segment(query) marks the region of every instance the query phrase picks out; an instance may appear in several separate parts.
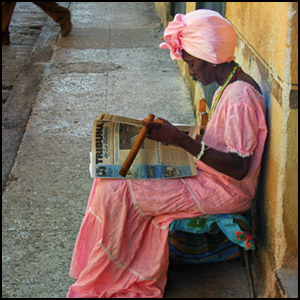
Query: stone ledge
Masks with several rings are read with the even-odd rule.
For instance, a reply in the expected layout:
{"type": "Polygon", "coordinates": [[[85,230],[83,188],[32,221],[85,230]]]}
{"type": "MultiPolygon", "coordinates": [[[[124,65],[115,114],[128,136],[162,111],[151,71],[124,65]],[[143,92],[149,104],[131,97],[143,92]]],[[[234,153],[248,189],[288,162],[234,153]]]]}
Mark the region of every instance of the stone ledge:
{"type": "Polygon", "coordinates": [[[275,278],[276,286],[282,298],[298,298],[298,274],[297,270],[287,269],[277,269],[279,270],[275,270],[275,278]]]}

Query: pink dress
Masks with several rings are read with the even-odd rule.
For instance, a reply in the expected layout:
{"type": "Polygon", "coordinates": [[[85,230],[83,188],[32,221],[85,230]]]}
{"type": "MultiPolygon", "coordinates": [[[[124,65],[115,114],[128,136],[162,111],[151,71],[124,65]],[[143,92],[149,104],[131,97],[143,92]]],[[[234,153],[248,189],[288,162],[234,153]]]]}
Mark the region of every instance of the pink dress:
{"type": "Polygon", "coordinates": [[[171,222],[176,219],[195,217],[205,214],[244,212],[250,208],[256,187],[267,130],[265,119],[265,107],[263,98],[253,87],[246,83],[237,81],[226,88],[215,111],[214,115],[207,127],[204,140],[207,145],[224,152],[235,152],[242,156],[253,155],[249,172],[243,180],[239,181],[229,177],[211,168],[200,161],[196,161],[199,176],[177,179],[149,180],[117,180],[95,179],[89,199],[86,211],[77,239],[73,255],[70,272],[70,276],[78,280],[70,287],[67,297],[82,298],[92,297],[107,298],[125,297],[130,298],[156,298],[163,297],[167,276],[169,258],[168,247],[168,229],[171,222]]]}

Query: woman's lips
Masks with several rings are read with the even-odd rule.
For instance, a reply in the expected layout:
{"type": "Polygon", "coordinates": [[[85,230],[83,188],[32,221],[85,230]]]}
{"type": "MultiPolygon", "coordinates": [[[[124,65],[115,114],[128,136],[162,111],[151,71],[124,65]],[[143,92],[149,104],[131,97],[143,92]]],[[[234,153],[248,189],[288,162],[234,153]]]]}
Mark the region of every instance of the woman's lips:
{"type": "Polygon", "coordinates": [[[206,81],[200,78],[197,78],[199,77],[195,74],[192,76],[193,80],[197,81],[203,84],[203,85],[207,85],[206,81]]]}

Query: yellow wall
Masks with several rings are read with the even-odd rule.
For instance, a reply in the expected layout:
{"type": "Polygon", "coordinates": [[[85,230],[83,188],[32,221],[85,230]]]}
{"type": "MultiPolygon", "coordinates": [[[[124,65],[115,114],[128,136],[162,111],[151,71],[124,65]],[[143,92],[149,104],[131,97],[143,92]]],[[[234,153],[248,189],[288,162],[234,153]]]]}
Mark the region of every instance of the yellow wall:
{"type": "Polygon", "coordinates": [[[162,26],[165,28],[170,20],[170,2],[154,2],[156,10],[160,18],[162,26]]]}
{"type": "Polygon", "coordinates": [[[285,51],[285,44],[287,31],[288,17],[287,13],[289,2],[227,2],[226,7],[226,16],[242,34],[244,39],[250,42],[252,46],[256,51],[274,72],[277,72],[279,77],[283,78],[285,51]]]}
{"type": "Polygon", "coordinates": [[[294,230],[298,225],[298,155],[298,128],[298,104],[295,98],[298,94],[298,4],[289,2],[226,2],[225,17],[235,26],[238,36],[238,46],[236,50],[237,61],[241,62],[243,69],[251,75],[261,85],[267,104],[267,120],[269,132],[265,153],[264,165],[262,173],[263,182],[260,188],[262,195],[256,195],[257,227],[263,227],[256,231],[257,250],[256,255],[256,264],[262,273],[263,297],[287,296],[279,291],[275,274],[276,270],[298,269],[298,230],[294,230]]]}
{"type": "Polygon", "coordinates": [[[186,2],[186,13],[188,13],[195,10],[196,8],[196,2],[186,2]]]}

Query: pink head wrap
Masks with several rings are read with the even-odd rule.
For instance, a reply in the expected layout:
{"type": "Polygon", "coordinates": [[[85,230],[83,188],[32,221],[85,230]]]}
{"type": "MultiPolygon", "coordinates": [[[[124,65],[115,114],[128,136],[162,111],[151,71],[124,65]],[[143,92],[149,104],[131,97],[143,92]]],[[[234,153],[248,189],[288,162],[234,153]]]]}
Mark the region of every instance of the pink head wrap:
{"type": "Polygon", "coordinates": [[[173,21],[169,23],[164,33],[164,38],[166,42],[159,44],[160,48],[170,50],[171,59],[182,59],[182,51],[183,49],[191,55],[214,64],[218,64],[231,61],[235,59],[234,54],[234,50],[237,43],[237,38],[235,30],[231,23],[228,21],[218,13],[211,10],[202,9],[193,11],[185,15],[181,14],[176,14],[173,21]]]}

